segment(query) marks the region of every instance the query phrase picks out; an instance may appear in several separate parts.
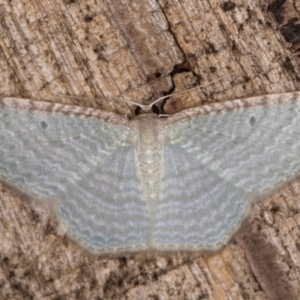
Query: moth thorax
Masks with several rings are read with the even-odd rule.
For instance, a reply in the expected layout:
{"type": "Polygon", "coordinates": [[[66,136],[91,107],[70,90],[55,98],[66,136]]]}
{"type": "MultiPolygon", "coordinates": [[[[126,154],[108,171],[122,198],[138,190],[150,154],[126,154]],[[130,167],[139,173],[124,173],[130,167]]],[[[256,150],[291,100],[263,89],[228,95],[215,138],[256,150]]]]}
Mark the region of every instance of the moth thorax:
{"type": "Polygon", "coordinates": [[[155,120],[150,119],[148,120],[145,119],[145,121],[150,121],[151,127],[148,122],[139,122],[139,142],[136,148],[136,159],[138,172],[144,196],[146,199],[153,200],[158,199],[159,191],[159,185],[161,181],[162,171],[162,145],[158,136],[158,132],[155,120]]]}

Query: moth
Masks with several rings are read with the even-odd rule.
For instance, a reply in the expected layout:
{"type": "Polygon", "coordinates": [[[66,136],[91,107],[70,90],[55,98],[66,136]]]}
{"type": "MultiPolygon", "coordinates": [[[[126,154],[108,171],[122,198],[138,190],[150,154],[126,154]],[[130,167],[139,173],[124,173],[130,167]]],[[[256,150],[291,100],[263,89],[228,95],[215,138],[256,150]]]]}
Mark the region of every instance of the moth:
{"type": "Polygon", "coordinates": [[[0,98],[0,168],[1,180],[41,201],[55,203],[58,218],[67,226],[70,235],[86,247],[100,252],[156,249],[161,250],[196,250],[217,248],[228,241],[247,213],[252,202],[300,173],[300,91],[280,94],[273,94],[207,105],[185,110],[163,119],[153,114],[142,114],[131,120],[119,115],[94,109],[14,98],[0,98]]]}

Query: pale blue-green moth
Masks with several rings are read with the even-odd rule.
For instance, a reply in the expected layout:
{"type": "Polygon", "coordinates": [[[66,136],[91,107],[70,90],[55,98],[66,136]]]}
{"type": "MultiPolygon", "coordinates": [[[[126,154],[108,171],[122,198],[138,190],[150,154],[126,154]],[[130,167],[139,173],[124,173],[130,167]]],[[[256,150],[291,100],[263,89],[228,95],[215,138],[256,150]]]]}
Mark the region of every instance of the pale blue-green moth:
{"type": "Polygon", "coordinates": [[[300,173],[300,92],[274,94],[213,104],[185,110],[163,119],[153,114],[140,115],[133,120],[115,114],[93,109],[13,98],[1,98],[0,103],[0,179],[42,201],[55,201],[58,216],[66,226],[70,235],[86,247],[101,252],[156,249],[161,250],[195,250],[215,248],[227,242],[245,216],[252,201],[296,176],[300,173]]]}

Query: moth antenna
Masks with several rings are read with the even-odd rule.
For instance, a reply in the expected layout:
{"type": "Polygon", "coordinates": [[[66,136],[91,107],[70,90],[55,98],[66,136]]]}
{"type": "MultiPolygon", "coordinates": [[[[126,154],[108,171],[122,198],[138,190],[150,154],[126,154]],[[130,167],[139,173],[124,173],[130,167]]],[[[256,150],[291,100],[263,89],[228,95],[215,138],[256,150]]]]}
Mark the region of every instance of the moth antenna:
{"type": "Polygon", "coordinates": [[[147,105],[145,105],[131,101],[122,99],[122,101],[123,101],[127,103],[135,105],[139,107],[145,112],[147,112],[151,110],[154,103],[147,105]]]}
{"type": "Polygon", "coordinates": [[[60,94],[54,94],[54,96],[60,97],[64,97],[72,99],[85,100],[89,99],[87,98],[81,97],[68,95],[60,94]]]}
{"type": "Polygon", "coordinates": [[[153,105],[164,99],[168,98],[172,96],[178,95],[194,90],[210,85],[223,79],[229,77],[233,75],[235,73],[231,73],[227,75],[225,75],[223,76],[206,84],[205,84],[198,86],[182,91],[178,92],[168,95],[166,95],[155,100],[150,104],[146,105],[145,105],[131,101],[122,99],[122,101],[124,101],[130,104],[136,105],[137,106],[141,108],[144,112],[148,112],[151,111],[153,105]]]}
{"type": "MultiPolygon", "coordinates": [[[[168,95],[166,95],[155,100],[155,101],[148,105],[146,106],[150,106],[150,108],[155,104],[160,101],[167,98],[177,95],[183,94],[190,91],[198,89],[204,87],[208,86],[216,82],[220,81],[225,78],[232,76],[235,73],[231,73],[227,75],[225,75],[223,76],[206,84],[205,84],[198,86],[182,91],[178,92],[168,95]]],[[[142,105],[138,104],[136,104],[140,106],[142,105]]]]}
{"type": "MultiPolygon", "coordinates": [[[[85,100],[90,99],[88,98],[81,97],[75,96],[66,95],[60,94],[53,94],[56,96],[60,97],[64,97],[72,99],[85,100]]],[[[147,111],[146,108],[148,105],[143,105],[133,102],[126,100],[125,100],[121,98],[119,101],[121,102],[125,102],[126,104],[130,103],[141,107],[143,110],[147,111]]],[[[129,105],[127,105],[129,110],[130,110],[133,115],[134,115],[134,114],[129,105]]],[[[117,101],[113,101],[111,102],[115,102],[117,101]]],[[[151,107],[150,105],[150,109],[151,111],[151,107]]]]}
{"type": "MultiPolygon", "coordinates": [[[[144,112],[148,112],[151,111],[153,105],[164,99],[177,95],[183,94],[194,90],[208,86],[216,82],[220,81],[225,78],[232,76],[235,73],[231,73],[227,75],[225,75],[223,76],[206,84],[205,84],[198,86],[182,91],[178,92],[168,95],[166,95],[155,100],[150,104],[146,105],[131,101],[127,100],[121,98],[120,101],[122,101],[128,104],[132,104],[137,106],[141,108],[144,112]]],[[[86,98],[74,96],[65,95],[57,94],[53,94],[56,96],[71,98],[75,98],[81,100],[86,100],[86,98]]]]}

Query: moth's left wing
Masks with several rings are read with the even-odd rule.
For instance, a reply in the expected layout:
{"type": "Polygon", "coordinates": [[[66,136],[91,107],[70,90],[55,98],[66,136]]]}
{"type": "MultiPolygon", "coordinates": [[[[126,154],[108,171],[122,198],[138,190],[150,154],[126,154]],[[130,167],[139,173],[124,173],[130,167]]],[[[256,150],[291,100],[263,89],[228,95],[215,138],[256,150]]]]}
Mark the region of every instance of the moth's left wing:
{"type": "Polygon", "coordinates": [[[35,196],[45,201],[57,200],[57,209],[59,215],[73,237],[89,248],[100,251],[111,251],[139,249],[147,247],[149,236],[149,218],[137,175],[133,148],[126,142],[131,128],[126,118],[114,114],[92,109],[20,99],[0,99],[0,174],[3,180],[12,184],[17,188],[35,196]]]}
{"type": "Polygon", "coordinates": [[[149,246],[150,229],[149,222],[149,213],[147,210],[146,203],[142,197],[142,192],[136,169],[134,150],[132,147],[119,147],[111,153],[103,163],[98,165],[69,190],[59,196],[60,200],[58,206],[58,211],[59,215],[67,226],[71,234],[84,245],[92,250],[111,251],[123,251],[144,249],[149,246]]]}
{"type": "Polygon", "coordinates": [[[129,132],[129,124],[126,118],[113,114],[86,108],[14,98],[1,98],[0,103],[0,174],[4,180],[9,181],[17,187],[33,194],[38,197],[43,198],[57,195],[57,193],[64,191],[81,179],[85,177],[88,172],[100,163],[118,147],[125,143],[129,132]]]}

